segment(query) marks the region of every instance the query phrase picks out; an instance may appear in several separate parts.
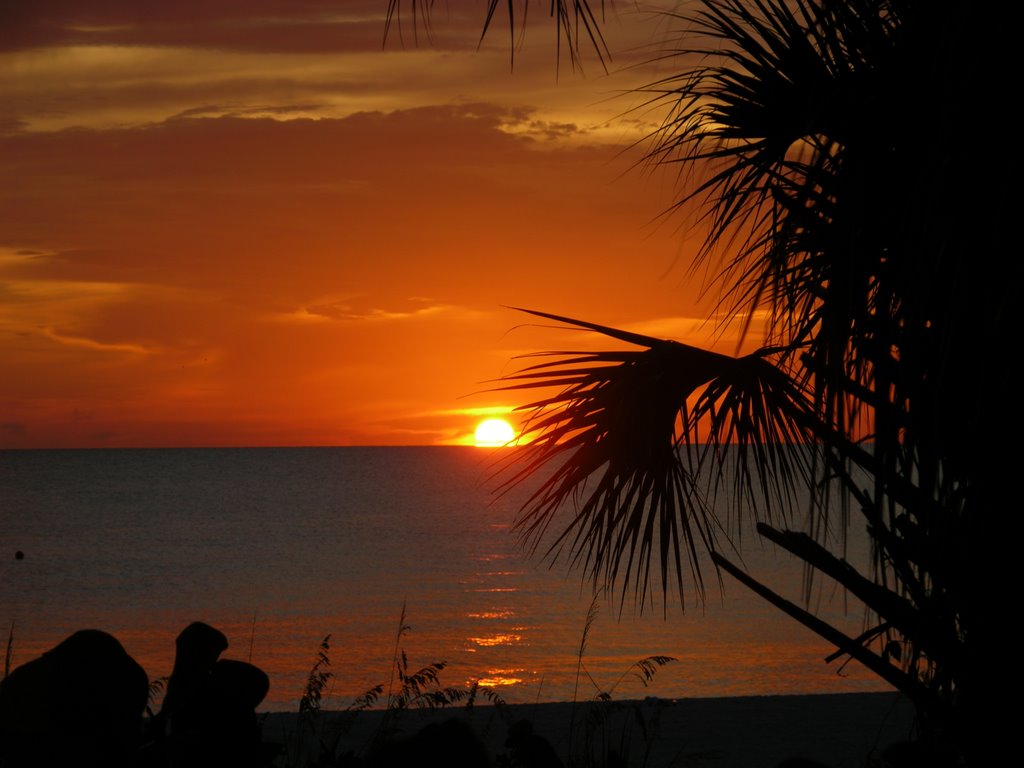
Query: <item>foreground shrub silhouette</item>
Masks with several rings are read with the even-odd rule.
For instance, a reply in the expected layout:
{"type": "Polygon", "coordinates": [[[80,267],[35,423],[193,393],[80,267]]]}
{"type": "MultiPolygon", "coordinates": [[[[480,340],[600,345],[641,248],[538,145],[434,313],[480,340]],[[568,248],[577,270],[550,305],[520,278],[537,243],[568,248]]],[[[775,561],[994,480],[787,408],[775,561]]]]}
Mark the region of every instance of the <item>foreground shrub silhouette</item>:
{"type": "Polygon", "coordinates": [[[141,742],[143,715],[148,695],[148,680],[145,670],[129,656],[116,638],[101,630],[88,629],[78,631],[38,658],[14,669],[0,684],[0,765],[4,768],[37,768],[41,766],[121,767],[133,765],[141,742]]]}
{"type": "Polygon", "coordinates": [[[255,711],[269,690],[269,678],[261,669],[246,662],[219,658],[228,645],[227,638],[218,630],[202,622],[194,622],[184,629],[177,638],[175,661],[161,709],[147,725],[147,741],[139,759],[140,768],[201,768],[230,765],[242,768],[259,768],[269,765],[274,754],[263,745],[261,732],[255,711]]]}
{"type": "Polygon", "coordinates": [[[509,726],[505,744],[508,754],[506,760],[502,761],[507,768],[562,768],[563,764],[555,749],[548,740],[535,732],[533,723],[527,719],[521,719],[514,722],[509,726]]]}
{"type": "Polygon", "coordinates": [[[186,627],[177,638],[175,662],[160,712],[144,718],[152,686],[146,672],[111,634],[93,629],[78,631],[36,659],[13,670],[0,684],[0,768],[35,768],[64,765],[119,768],[199,768],[227,766],[265,768],[275,753],[264,745],[255,711],[269,690],[269,679],[262,670],[246,662],[218,658],[228,645],[223,633],[198,621],[186,627]]]}

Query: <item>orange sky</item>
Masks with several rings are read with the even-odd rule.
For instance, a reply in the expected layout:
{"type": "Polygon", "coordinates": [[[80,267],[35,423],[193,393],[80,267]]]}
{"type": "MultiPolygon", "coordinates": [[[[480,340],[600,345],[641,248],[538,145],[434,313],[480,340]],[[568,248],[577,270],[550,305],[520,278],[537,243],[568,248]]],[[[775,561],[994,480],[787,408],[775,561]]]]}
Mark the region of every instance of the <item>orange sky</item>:
{"type": "Polygon", "coordinates": [[[0,447],[429,444],[468,441],[479,415],[515,404],[502,394],[476,394],[483,382],[515,370],[517,353],[594,344],[578,334],[517,327],[527,318],[503,307],[523,306],[698,343],[710,336],[685,265],[692,247],[679,234],[680,220],[654,221],[671,202],[673,175],[641,172],[642,149],[628,148],[657,125],[658,112],[637,110],[641,97],[622,94],[659,76],[657,67],[636,67],[665,36],[665,18],[627,6],[611,17],[605,31],[614,57],[606,76],[591,55],[582,74],[556,65],[547,3],[534,3],[525,45],[509,72],[508,26],[504,18],[476,51],[484,3],[453,3],[435,13],[432,41],[412,45],[407,16],[404,48],[395,34],[382,49],[386,0],[252,0],[241,2],[39,1],[0,11],[0,304],[0,447]]]}

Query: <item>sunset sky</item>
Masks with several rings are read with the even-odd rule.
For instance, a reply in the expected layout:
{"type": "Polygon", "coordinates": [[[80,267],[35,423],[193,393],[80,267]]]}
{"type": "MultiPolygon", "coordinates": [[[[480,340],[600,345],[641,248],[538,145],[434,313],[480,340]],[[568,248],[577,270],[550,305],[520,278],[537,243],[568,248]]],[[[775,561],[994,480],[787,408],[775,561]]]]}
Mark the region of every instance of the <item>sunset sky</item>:
{"type": "MultiPolygon", "coordinates": [[[[518,403],[503,393],[485,393],[487,381],[514,371],[523,352],[593,345],[593,340],[549,328],[520,327],[529,319],[507,307],[527,307],[692,342],[708,341],[708,303],[697,303],[699,284],[685,270],[694,244],[681,235],[682,219],[658,219],[673,200],[674,173],[642,170],[643,139],[663,116],[630,91],[671,71],[671,62],[643,66],[665,43],[671,24],[652,4],[617,3],[603,28],[613,57],[606,72],[588,50],[582,72],[558,63],[547,3],[531,3],[528,27],[511,66],[508,20],[499,16],[478,51],[485,2],[436,3],[429,36],[413,38],[409,6],[383,46],[387,0],[252,0],[167,2],[42,0],[2,4],[0,23],[0,448],[40,447],[433,444],[468,442],[478,420],[518,403]]],[[[715,348],[734,352],[727,337],[715,348]]]]}

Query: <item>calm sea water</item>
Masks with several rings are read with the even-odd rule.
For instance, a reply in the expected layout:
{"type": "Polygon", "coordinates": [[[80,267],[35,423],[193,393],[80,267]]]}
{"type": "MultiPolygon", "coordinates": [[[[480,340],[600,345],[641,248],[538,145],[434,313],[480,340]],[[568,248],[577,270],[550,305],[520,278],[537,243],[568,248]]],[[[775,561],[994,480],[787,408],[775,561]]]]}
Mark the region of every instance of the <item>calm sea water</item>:
{"type": "MultiPolygon", "coordinates": [[[[510,529],[527,487],[502,497],[493,493],[491,451],[465,447],[340,448],[0,451],[0,630],[13,632],[13,665],[26,662],[81,627],[111,631],[154,678],[170,674],[177,632],[193,620],[207,621],[229,636],[227,657],[253,661],[271,676],[271,691],[262,709],[293,709],[322,640],[329,634],[332,682],[327,706],[340,708],[374,685],[388,682],[397,640],[413,668],[444,660],[443,685],[461,686],[478,679],[495,686],[509,703],[585,699],[604,689],[617,698],[714,696],[883,690],[887,687],[856,664],[824,663],[832,647],[726,577],[721,593],[710,570],[709,602],[639,612],[601,600],[582,655],[585,674],[578,674],[578,658],[592,596],[578,574],[527,555],[510,529]],[[634,661],[653,655],[675,656],[646,687],[628,671],[634,661]],[[407,631],[397,638],[403,610],[407,631]]],[[[800,563],[746,536],[744,553],[747,569],[792,599],[800,599],[800,563]]],[[[827,588],[815,599],[816,612],[856,634],[863,617],[827,588]]],[[[864,559],[867,543],[854,537],[850,557],[864,559]]]]}

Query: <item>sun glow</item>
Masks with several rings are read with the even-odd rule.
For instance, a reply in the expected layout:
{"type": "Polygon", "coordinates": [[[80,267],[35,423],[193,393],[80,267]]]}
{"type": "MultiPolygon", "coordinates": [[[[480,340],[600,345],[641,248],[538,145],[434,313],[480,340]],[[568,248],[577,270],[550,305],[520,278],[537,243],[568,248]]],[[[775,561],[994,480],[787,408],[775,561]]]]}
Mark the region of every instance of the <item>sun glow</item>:
{"type": "Polygon", "coordinates": [[[504,419],[496,418],[489,418],[479,423],[475,431],[475,445],[481,447],[496,447],[510,444],[516,437],[515,429],[504,419]]]}

